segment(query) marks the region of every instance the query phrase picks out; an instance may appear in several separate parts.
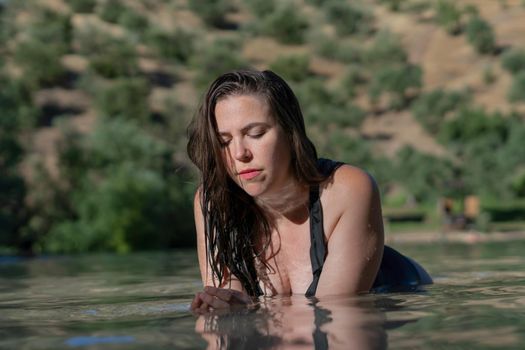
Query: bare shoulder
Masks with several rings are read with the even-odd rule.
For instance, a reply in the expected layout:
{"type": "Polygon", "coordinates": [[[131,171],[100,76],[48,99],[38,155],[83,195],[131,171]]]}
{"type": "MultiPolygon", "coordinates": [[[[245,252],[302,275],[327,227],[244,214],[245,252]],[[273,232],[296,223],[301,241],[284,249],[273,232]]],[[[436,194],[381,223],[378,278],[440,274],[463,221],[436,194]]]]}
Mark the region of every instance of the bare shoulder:
{"type": "Polygon", "coordinates": [[[323,183],[322,188],[323,195],[328,203],[338,203],[347,206],[353,203],[359,203],[364,204],[370,202],[372,198],[378,195],[378,188],[375,180],[369,173],[357,167],[345,164],[341,166],[323,183]]]}

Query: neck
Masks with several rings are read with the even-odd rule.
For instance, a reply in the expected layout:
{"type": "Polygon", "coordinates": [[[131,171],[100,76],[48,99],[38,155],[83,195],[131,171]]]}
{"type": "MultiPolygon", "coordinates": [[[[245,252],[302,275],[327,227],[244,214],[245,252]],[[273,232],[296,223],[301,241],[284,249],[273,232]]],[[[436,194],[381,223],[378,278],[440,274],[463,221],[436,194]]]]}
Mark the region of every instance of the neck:
{"type": "Polygon", "coordinates": [[[278,191],[276,193],[270,194],[256,198],[256,202],[268,216],[276,222],[286,219],[295,222],[303,221],[304,217],[308,215],[309,187],[298,183],[296,180],[291,181],[278,191]]]}

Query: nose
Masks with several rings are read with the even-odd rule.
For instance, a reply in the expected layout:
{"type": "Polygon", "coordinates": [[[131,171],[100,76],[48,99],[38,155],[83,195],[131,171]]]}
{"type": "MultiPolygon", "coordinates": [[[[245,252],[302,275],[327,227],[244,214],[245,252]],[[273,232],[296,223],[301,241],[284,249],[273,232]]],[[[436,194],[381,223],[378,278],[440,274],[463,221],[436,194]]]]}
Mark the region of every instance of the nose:
{"type": "Polygon", "coordinates": [[[249,149],[245,143],[242,139],[240,139],[235,142],[234,157],[236,160],[243,161],[248,161],[250,160],[252,155],[249,149]]]}

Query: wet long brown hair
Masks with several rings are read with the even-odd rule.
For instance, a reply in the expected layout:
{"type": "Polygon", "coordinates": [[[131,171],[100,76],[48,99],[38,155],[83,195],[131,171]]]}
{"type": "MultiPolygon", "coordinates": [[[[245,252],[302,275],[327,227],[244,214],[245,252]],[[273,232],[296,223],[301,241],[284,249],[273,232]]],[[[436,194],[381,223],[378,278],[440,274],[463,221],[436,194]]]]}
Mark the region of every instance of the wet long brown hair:
{"type": "Polygon", "coordinates": [[[236,95],[254,95],[262,97],[269,104],[271,113],[287,136],[290,143],[293,174],[298,182],[310,186],[318,184],[324,179],[318,171],[316,166],[317,156],[316,149],[306,134],[303,116],[296,96],[286,82],[276,74],[270,71],[258,71],[245,70],[226,73],[217,78],[210,86],[199,109],[188,128],[189,136],[187,151],[190,158],[200,171],[200,202],[204,219],[205,238],[207,250],[207,265],[211,266],[212,272],[221,286],[227,276],[227,272],[239,279],[248,294],[254,296],[263,294],[258,282],[255,258],[262,255],[265,246],[257,242],[269,242],[272,228],[267,216],[251,197],[230,178],[222,154],[221,143],[218,133],[215,112],[216,105],[221,99],[236,95]]]}

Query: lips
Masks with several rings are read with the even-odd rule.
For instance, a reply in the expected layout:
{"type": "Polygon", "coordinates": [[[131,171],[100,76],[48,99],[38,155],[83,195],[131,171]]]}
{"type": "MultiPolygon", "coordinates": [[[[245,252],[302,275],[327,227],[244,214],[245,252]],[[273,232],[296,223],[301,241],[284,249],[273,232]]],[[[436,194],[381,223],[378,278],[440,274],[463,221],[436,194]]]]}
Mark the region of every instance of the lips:
{"type": "Polygon", "coordinates": [[[258,176],[261,172],[261,170],[257,169],[247,169],[240,172],[239,171],[239,176],[244,180],[250,180],[258,176]]]}

